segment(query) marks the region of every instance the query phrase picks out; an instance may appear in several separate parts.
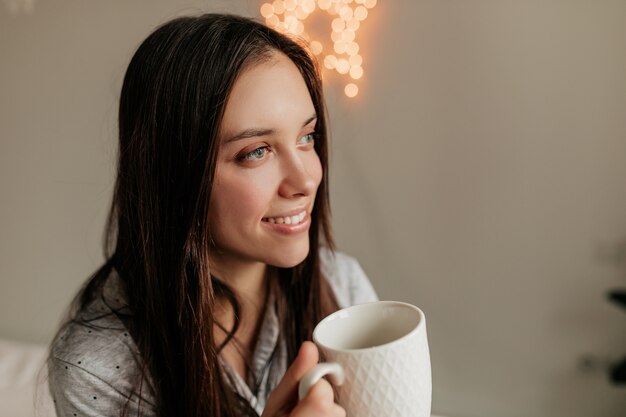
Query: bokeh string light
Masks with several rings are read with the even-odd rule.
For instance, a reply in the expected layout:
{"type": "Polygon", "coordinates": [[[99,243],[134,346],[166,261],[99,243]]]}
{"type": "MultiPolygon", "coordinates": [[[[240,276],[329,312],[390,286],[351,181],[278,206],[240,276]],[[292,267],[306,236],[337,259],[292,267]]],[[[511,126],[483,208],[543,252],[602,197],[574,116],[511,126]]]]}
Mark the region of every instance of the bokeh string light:
{"type": "Polygon", "coordinates": [[[275,0],[261,5],[260,12],[268,26],[280,32],[300,38],[307,42],[308,48],[313,55],[318,56],[326,69],[335,71],[342,76],[349,78],[349,82],[345,85],[344,92],[350,98],[355,97],[359,91],[356,81],[360,80],[364,74],[362,57],[359,53],[360,48],[356,38],[357,33],[363,21],[367,19],[370,10],[376,6],[378,0],[275,0]],[[306,31],[304,21],[317,10],[328,13],[332,18],[330,26],[331,32],[332,48],[324,48],[322,42],[312,39],[306,31]]]}

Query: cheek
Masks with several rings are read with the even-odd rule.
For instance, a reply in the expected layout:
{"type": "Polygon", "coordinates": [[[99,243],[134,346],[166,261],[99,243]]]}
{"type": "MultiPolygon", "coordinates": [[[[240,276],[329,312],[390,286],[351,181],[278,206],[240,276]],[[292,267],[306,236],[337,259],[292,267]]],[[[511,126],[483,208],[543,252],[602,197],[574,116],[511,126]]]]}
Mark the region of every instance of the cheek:
{"type": "Polygon", "coordinates": [[[313,152],[312,158],[307,164],[307,170],[311,176],[315,180],[317,187],[320,184],[323,176],[323,171],[321,162],[317,153],[313,152]]]}
{"type": "Polygon", "coordinates": [[[212,219],[215,219],[215,226],[219,227],[225,223],[243,225],[248,221],[255,220],[264,213],[268,198],[266,189],[268,184],[256,178],[249,178],[245,176],[227,175],[221,178],[216,178],[213,188],[211,200],[211,205],[212,219]]]}

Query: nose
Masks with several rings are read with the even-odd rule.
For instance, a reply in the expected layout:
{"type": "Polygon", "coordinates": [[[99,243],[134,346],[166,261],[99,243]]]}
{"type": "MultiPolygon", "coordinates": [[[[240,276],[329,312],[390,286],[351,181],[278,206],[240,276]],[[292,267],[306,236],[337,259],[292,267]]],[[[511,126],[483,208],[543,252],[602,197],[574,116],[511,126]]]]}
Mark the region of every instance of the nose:
{"type": "Polygon", "coordinates": [[[281,162],[282,180],[279,187],[279,196],[286,198],[293,198],[314,195],[321,180],[321,164],[316,152],[312,151],[305,152],[296,150],[284,156],[281,162]]]}

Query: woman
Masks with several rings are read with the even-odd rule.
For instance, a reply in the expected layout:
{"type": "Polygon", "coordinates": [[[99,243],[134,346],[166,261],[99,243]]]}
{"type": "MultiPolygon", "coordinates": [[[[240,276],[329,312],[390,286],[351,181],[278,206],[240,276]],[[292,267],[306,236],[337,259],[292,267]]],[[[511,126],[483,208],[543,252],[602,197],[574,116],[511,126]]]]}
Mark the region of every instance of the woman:
{"type": "Polygon", "coordinates": [[[120,97],[118,174],[108,226],[106,263],[91,277],[75,302],[74,312],[53,343],[49,361],[50,385],[59,417],[70,416],[284,416],[342,416],[345,411],[334,403],[332,388],[321,380],[303,401],[297,402],[297,381],[318,362],[318,351],[310,340],[315,323],[338,308],[377,299],[372,287],[356,261],[339,253],[333,254],[329,214],[327,164],[328,145],[321,82],[315,64],[303,48],[286,37],[254,21],[236,16],[208,14],[204,16],[179,18],[160,27],[141,44],[128,66],[120,97]]]}

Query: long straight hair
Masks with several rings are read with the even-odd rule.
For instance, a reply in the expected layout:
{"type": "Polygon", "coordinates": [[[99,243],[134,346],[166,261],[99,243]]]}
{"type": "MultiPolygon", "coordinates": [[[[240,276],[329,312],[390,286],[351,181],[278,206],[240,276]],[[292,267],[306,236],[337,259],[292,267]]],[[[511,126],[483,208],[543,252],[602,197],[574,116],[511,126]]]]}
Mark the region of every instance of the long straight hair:
{"type": "MultiPolygon", "coordinates": [[[[246,401],[235,394],[224,374],[218,359],[221,346],[216,346],[214,308],[217,296],[227,298],[238,312],[239,304],[233,291],[211,275],[209,260],[211,237],[209,205],[219,145],[218,134],[227,101],[237,77],[247,68],[269,60],[276,51],[285,54],[298,68],[308,88],[317,116],[315,149],[321,161],[324,174],[316,195],[309,235],[310,252],[302,263],[292,268],[276,269],[281,337],[286,341],[288,361],[294,360],[301,343],[311,338],[313,326],[338,306],[321,271],[318,251],[321,241],[332,249],[328,193],[328,146],[325,110],[318,67],[303,47],[287,37],[253,20],[230,15],[207,14],[202,16],[177,18],[159,27],[141,44],[131,60],[124,79],[119,106],[119,155],[117,177],[105,239],[106,262],[89,280],[75,302],[78,312],[88,305],[113,269],[119,274],[133,314],[128,327],[142,357],[144,376],[153,382],[158,416],[217,417],[255,414],[246,401]]],[[[238,327],[237,320],[227,339],[231,340],[238,327]]]]}

